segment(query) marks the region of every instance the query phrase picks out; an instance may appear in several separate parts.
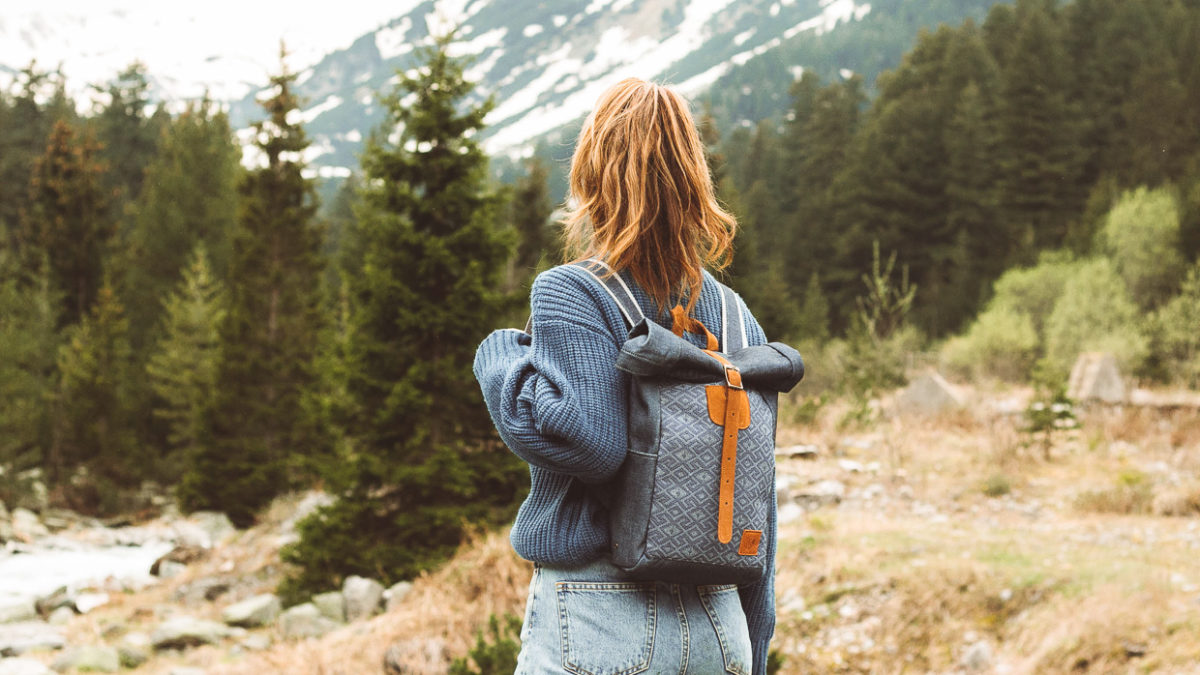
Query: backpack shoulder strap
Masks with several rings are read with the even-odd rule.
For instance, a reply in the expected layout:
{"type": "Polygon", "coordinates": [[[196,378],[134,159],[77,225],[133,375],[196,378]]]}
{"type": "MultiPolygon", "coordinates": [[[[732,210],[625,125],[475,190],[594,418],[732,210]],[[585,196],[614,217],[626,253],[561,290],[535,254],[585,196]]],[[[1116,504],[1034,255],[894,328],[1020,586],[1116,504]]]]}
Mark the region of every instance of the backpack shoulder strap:
{"type": "Polygon", "coordinates": [[[612,298],[620,310],[627,324],[630,329],[645,317],[643,311],[626,283],[611,267],[601,260],[593,258],[573,263],[573,265],[583,270],[596,280],[612,298]]]}
{"type": "Polygon", "coordinates": [[[741,311],[739,299],[735,291],[724,284],[718,283],[721,293],[721,330],[720,341],[722,353],[729,354],[748,346],[744,317],[741,311]]]}

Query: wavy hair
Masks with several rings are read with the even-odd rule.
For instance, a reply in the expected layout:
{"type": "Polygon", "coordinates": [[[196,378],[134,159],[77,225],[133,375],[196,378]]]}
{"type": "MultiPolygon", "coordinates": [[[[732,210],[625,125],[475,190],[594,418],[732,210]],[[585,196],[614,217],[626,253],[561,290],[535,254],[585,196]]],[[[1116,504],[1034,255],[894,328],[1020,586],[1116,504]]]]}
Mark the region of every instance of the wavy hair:
{"type": "Polygon", "coordinates": [[[699,297],[705,265],[719,270],[728,265],[737,220],[717,203],[704,149],[686,100],[668,87],[630,77],[605,90],[583,125],[571,163],[567,213],[565,219],[566,261],[600,257],[616,270],[629,270],[637,283],[655,300],[661,313],[676,295],[687,294],[686,312],[690,315],[699,297]]]}

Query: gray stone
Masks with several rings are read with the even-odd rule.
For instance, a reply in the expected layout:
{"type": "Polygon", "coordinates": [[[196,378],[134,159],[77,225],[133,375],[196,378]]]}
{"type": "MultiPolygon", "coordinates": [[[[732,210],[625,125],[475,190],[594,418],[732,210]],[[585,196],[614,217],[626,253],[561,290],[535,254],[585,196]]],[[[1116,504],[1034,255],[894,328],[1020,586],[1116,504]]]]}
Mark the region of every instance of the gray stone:
{"type": "Polygon", "coordinates": [[[159,625],[151,634],[151,643],[155,649],[178,649],[205,644],[216,644],[229,634],[228,628],[220,623],[187,616],[180,616],[168,620],[159,625]]]}
{"type": "Polygon", "coordinates": [[[59,607],[52,611],[46,620],[50,625],[59,626],[67,625],[76,615],[75,611],[68,607],[59,607]]]}
{"type": "Polygon", "coordinates": [[[146,634],[141,632],[131,632],[123,636],[118,646],[119,657],[122,666],[131,669],[139,667],[150,659],[152,644],[150,637],[146,634]]]}
{"type": "Polygon", "coordinates": [[[12,527],[11,521],[11,517],[3,501],[0,501],[0,544],[15,538],[15,534],[12,527]]]}
{"type": "Polygon", "coordinates": [[[49,531],[41,522],[36,514],[29,510],[22,508],[15,508],[11,516],[11,525],[15,539],[28,543],[49,535],[49,531]]]}
{"type": "Polygon", "coordinates": [[[113,647],[98,645],[84,645],[71,648],[54,661],[53,670],[61,671],[71,669],[90,672],[116,672],[121,668],[119,653],[117,649],[113,647]]]}
{"type": "Polygon", "coordinates": [[[333,591],[312,596],[312,603],[319,610],[322,615],[331,620],[341,623],[346,623],[346,603],[343,594],[339,591],[333,591]]]}
{"type": "Polygon", "coordinates": [[[181,666],[177,666],[168,671],[167,670],[168,675],[206,675],[206,671],[203,669],[195,667],[181,666]]]}
{"type": "Polygon", "coordinates": [[[155,575],[161,579],[168,579],[178,576],[188,569],[185,564],[169,560],[164,560],[159,563],[155,575]]]}
{"type": "Polygon", "coordinates": [[[26,658],[0,658],[0,675],[54,675],[54,671],[49,668],[37,660],[26,658]]]}
{"type": "Polygon", "coordinates": [[[344,582],[342,592],[345,599],[347,621],[351,622],[368,618],[374,615],[378,608],[382,599],[384,588],[380,583],[372,579],[358,576],[350,576],[344,582]]]}
{"type": "Polygon", "coordinates": [[[384,593],[384,597],[387,611],[393,611],[398,607],[412,590],[412,582],[403,581],[395,584],[387,589],[384,593]]]}
{"type": "Polygon", "coordinates": [[[796,458],[808,460],[813,460],[817,458],[820,453],[820,447],[814,444],[799,444],[775,449],[775,456],[782,458],[796,458]]]}
{"type": "Polygon", "coordinates": [[[110,597],[108,593],[100,592],[84,592],[78,594],[74,599],[74,608],[81,614],[86,614],[95,609],[106,604],[110,601],[110,597]]]}
{"type": "Polygon", "coordinates": [[[387,649],[384,656],[384,672],[388,675],[407,675],[415,673],[443,672],[449,655],[445,644],[440,638],[415,638],[396,642],[387,649]]]}
{"type": "Polygon", "coordinates": [[[234,536],[237,531],[227,516],[223,513],[211,511],[198,511],[190,515],[187,520],[175,524],[174,533],[177,543],[182,546],[208,549],[223,543],[234,536]]]}
{"type": "Polygon", "coordinates": [[[833,480],[823,480],[817,483],[803,487],[797,490],[795,498],[797,502],[809,507],[816,507],[835,504],[839,503],[845,495],[846,487],[841,481],[833,480]]]}
{"type": "Polygon", "coordinates": [[[58,608],[67,607],[73,607],[74,598],[66,586],[62,586],[50,594],[39,597],[35,603],[35,608],[39,615],[46,616],[58,608]]]}
{"type": "Polygon", "coordinates": [[[1110,353],[1091,352],[1080,354],[1071,372],[1068,384],[1068,397],[1078,401],[1097,401],[1113,404],[1122,403],[1127,400],[1127,392],[1115,356],[1110,353]]]}
{"type": "Polygon", "coordinates": [[[283,609],[280,599],[272,594],[263,594],[246,599],[225,608],[222,613],[222,619],[227,625],[243,627],[255,627],[268,625],[275,621],[283,609]]]}
{"type": "Polygon", "coordinates": [[[296,639],[321,636],[339,627],[338,623],[323,616],[316,606],[311,603],[307,603],[287,609],[281,616],[279,623],[283,637],[289,639],[296,639]]]}
{"type": "Polygon", "coordinates": [[[993,652],[990,643],[985,640],[981,640],[968,645],[963,655],[961,662],[963,666],[969,670],[976,671],[982,671],[988,669],[991,665],[993,658],[993,652]]]}
{"type": "Polygon", "coordinates": [[[27,621],[31,621],[39,618],[34,600],[26,598],[0,598],[0,624],[13,623],[27,621]]]}
{"type": "Polygon", "coordinates": [[[928,373],[913,380],[896,398],[897,409],[903,414],[914,415],[936,415],[962,407],[966,403],[962,394],[937,373],[928,373]]]}
{"type": "Polygon", "coordinates": [[[272,645],[271,638],[267,635],[259,633],[247,636],[238,644],[244,649],[248,651],[262,651],[267,649],[272,645]]]}
{"type": "Polygon", "coordinates": [[[59,629],[39,621],[31,621],[22,623],[0,624],[0,656],[18,656],[25,653],[35,651],[47,651],[61,649],[65,644],[64,636],[59,629]]]}

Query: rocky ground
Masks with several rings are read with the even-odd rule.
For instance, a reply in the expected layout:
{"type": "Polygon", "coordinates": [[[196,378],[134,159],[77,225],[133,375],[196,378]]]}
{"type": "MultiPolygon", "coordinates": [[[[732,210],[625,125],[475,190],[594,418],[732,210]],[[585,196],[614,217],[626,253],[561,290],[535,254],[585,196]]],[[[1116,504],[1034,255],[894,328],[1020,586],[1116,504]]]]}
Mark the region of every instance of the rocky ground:
{"type": "MultiPolygon", "coordinates": [[[[784,658],[783,673],[1200,673],[1200,412],[1184,407],[1095,406],[1079,413],[1081,429],[1056,434],[1047,444],[1021,430],[1029,391],[1001,390],[957,395],[928,408],[907,406],[900,395],[877,402],[877,419],[865,426],[844,426],[845,406],[834,403],[800,424],[793,405],[781,407],[778,472],[780,538],[776,648],[784,658]]],[[[217,514],[167,515],[135,527],[114,528],[60,514],[0,513],[0,538],[6,538],[9,562],[71,541],[102,554],[122,545],[145,554],[170,549],[155,565],[157,575],[139,574],[73,583],[0,608],[0,675],[58,672],[219,673],[445,673],[452,658],[465,654],[490,615],[521,614],[530,566],[512,555],[505,533],[479,533],[446,567],[391,590],[361,577],[288,610],[271,593],[283,572],[278,548],[295,538],[294,522],[324,499],[315,493],[278,501],[257,527],[239,533],[217,514]]]]}

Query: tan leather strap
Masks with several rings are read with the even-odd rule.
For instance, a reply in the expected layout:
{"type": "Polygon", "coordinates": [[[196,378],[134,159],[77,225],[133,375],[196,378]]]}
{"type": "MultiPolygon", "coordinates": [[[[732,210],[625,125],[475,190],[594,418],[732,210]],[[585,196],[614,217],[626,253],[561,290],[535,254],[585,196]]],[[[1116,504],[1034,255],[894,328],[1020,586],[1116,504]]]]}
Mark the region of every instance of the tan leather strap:
{"type": "Polygon", "coordinates": [[[732,539],[732,522],[737,453],[738,430],[749,427],[750,420],[750,408],[747,394],[742,385],[740,371],[721,355],[713,350],[704,350],[725,367],[725,385],[709,385],[706,390],[710,419],[723,427],[718,500],[718,540],[722,543],[729,543],[732,539]]]}
{"type": "Polygon", "coordinates": [[[684,332],[692,332],[704,335],[706,338],[706,351],[715,352],[718,348],[718,343],[717,339],[700,321],[686,314],[682,306],[677,305],[671,310],[672,320],[672,332],[677,336],[682,337],[684,332]]]}

